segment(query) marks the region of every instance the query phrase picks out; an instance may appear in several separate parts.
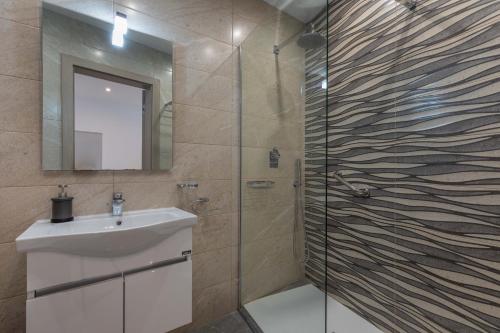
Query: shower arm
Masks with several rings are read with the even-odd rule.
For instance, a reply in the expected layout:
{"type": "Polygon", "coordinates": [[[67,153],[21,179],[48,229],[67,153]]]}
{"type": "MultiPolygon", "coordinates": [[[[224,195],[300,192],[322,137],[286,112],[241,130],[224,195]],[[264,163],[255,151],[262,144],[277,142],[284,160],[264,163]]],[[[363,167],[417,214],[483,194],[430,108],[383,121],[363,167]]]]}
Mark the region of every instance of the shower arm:
{"type": "Polygon", "coordinates": [[[370,195],[370,190],[366,188],[358,188],[349,183],[348,181],[344,179],[341,172],[340,171],[336,171],[331,173],[334,178],[345,186],[349,188],[355,197],[365,198],[369,198],[371,194],[370,195]]]}
{"type": "Polygon", "coordinates": [[[278,44],[275,44],[273,47],[273,53],[277,55],[278,55],[281,49],[282,48],[290,43],[294,39],[303,32],[301,30],[286,40],[278,44]]]}
{"type": "MultiPolygon", "coordinates": [[[[301,35],[304,31],[304,29],[302,29],[284,41],[278,44],[275,44],[273,47],[273,53],[276,55],[278,55],[282,47],[283,48],[284,47],[294,40],[297,36],[301,35]]],[[[306,31],[313,30],[314,28],[314,24],[311,23],[307,25],[306,30],[306,31]]]]}

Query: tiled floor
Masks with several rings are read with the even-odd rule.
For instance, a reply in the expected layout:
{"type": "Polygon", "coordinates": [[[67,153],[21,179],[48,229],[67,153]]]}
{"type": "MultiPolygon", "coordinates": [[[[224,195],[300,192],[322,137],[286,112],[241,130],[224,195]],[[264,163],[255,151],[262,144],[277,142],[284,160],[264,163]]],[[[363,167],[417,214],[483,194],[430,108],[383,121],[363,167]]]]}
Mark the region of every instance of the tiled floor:
{"type": "Polygon", "coordinates": [[[190,333],[252,333],[245,321],[238,312],[234,312],[219,320],[196,330],[190,333]]]}

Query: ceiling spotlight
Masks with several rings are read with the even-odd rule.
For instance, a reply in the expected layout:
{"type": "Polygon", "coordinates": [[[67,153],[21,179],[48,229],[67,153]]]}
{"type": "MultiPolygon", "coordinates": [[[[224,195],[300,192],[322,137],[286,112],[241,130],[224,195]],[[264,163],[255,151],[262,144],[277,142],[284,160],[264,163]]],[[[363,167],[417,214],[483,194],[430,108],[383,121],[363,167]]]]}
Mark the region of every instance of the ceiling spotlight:
{"type": "Polygon", "coordinates": [[[111,92],[111,88],[107,87],[105,89],[106,92],[111,92]]]}

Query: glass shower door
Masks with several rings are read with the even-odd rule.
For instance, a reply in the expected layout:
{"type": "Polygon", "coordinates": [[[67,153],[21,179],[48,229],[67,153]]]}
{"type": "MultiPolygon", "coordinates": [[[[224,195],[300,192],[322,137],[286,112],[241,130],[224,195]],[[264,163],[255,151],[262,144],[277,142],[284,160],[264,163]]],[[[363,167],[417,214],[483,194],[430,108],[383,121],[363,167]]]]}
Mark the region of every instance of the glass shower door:
{"type": "MultiPolygon", "coordinates": [[[[239,57],[241,89],[240,140],[241,151],[240,244],[240,310],[257,331],[270,332],[299,332],[324,333],[326,320],[325,287],[326,151],[326,138],[319,130],[326,128],[326,32],[323,27],[310,25],[311,18],[305,21],[291,15],[289,8],[303,5],[300,0],[288,2],[289,7],[278,9],[266,4],[262,9],[265,13],[240,44],[239,57]]],[[[323,12],[326,3],[314,13],[323,12]]]]}

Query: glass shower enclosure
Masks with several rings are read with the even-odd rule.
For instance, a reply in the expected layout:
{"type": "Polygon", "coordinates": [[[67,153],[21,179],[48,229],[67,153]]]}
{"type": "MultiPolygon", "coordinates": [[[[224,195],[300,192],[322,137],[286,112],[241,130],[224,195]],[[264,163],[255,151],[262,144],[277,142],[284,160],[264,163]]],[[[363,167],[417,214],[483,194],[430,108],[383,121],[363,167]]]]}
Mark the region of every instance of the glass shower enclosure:
{"type": "Polygon", "coordinates": [[[275,333],[341,333],[500,332],[500,211],[499,207],[500,41],[500,1],[422,0],[340,0],[325,2],[318,0],[264,0],[274,6],[261,6],[259,11],[265,18],[253,27],[240,47],[241,91],[241,231],[240,310],[256,332],[275,333]],[[308,11],[317,3],[317,10],[308,11]]]}
{"type": "Polygon", "coordinates": [[[239,60],[241,92],[240,129],[240,292],[239,296],[240,310],[256,332],[302,332],[319,333],[326,331],[326,271],[325,252],[327,167],[326,163],[327,143],[323,132],[327,125],[327,46],[326,1],[315,1],[314,8],[304,8],[302,0],[294,0],[278,8],[269,5],[264,9],[266,14],[239,46],[239,60]]]}

